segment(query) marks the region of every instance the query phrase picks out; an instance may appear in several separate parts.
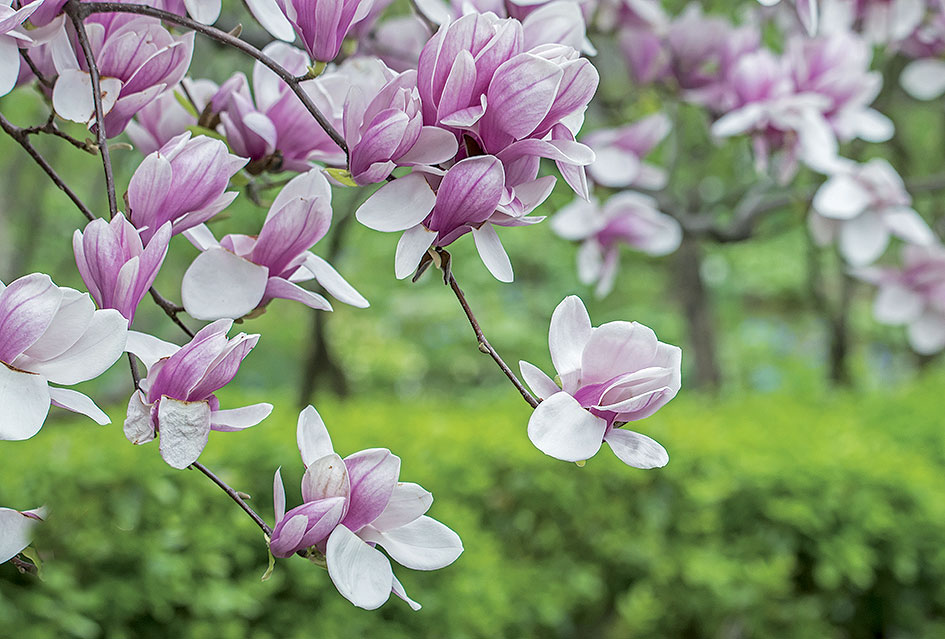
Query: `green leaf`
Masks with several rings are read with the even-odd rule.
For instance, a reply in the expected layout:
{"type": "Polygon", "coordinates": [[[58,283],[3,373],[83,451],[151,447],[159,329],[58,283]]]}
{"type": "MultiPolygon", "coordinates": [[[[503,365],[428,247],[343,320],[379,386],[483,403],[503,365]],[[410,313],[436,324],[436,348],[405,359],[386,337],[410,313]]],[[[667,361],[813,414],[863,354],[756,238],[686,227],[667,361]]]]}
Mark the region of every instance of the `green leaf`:
{"type": "Polygon", "coordinates": [[[185,95],[175,90],[174,92],[174,96],[178,103],[191,115],[196,118],[199,118],[199,114],[195,107],[185,95]]]}
{"type": "Polygon", "coordinates": [[[338,182],[346,186],[355,187],[359,186],[351,177],[350,171],[346,169],[336,168],[327,168],[323,171],[338,182]]]}
{"type": "Polygon", "coordinates": [[[272,575],[275,565],[275,559],[268,546],[268,537],[267,539],[268,568],[261,578],[262,582],[268,581],[272,575]]]}

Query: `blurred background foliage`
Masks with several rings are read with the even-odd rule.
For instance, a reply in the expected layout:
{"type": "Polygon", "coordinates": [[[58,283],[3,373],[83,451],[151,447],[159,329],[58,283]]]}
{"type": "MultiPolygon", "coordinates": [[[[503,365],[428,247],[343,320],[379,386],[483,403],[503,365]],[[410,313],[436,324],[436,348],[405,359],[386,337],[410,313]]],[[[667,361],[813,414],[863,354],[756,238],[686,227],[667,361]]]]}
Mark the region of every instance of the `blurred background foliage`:
{"type": "MultiPolygon", "coordinates": [[[[870,318],[871,289],[854,287],[845,330],[849,383],[841,389],[828,382],[833,321],[811,294],[812,276],[834,298],[847,283],[837,256],[809,247],[804,198],[765,217],[746,243],[701,243],[697,272],[706,290],[720,379],[710,391],[693,390],[691,319],[683,312],[678,255],[657,260],[626,251],[615,291],[601,301],[577,281],[574,246],[555,237],[547,224],[501,231],[517,277],[510,286],[492,280],[466,237],[452,247],[454,270],[493,345],[512,363],[523,358],[551,371],[546,334],[551,310],[568,293],[584,297],[595,324],[618,319],[641,321],[684,350],[684,385],[680,396],[638,428],[667,446],[672,463],[657,472],[628,469],[605,449],[583,469],[545,457],[526,440],[527,408],[477,347],[459,305],[433,272],[414,284],[392,277],[396,237],[343,221],[369,192],[338,188],[335,193],[335,228],[317,247],[373,304],[365,311],[338,304],[329,316],[281,300],[239,328],[264,335],[222,398],[225,407],[266,400],[277,406],[271,419],[245,433],[214,435],[202,459],[271,518],[271,474],[281,465],[292,503],[301,473],[294,433],[298,404],[314,401],[342,454],[381,445],[403,458],[402,479],[419,482],[437,497],[431,514],[460,532],[467,550],[456,564],[434,574],[397,570],[409,593],[425,605],[417,614],[395,599],[374,613],[358,610],[338,595],[324,571],[297,558],[279,562],[270,581],[259,581],[267,565],[264,541],[252,523],[211,484],[191,471],[174,472],[161,461],[155,446],[131,447],[120,432],[130,381],[123,361],[97,381],[80,386],[108,410],[115,424],[101,429],[55,409],[37,438],[0,446],[0,504],[25,509],[46,502],[52,515],[35,542],[45,562],[42,581],[0,565],[0,627],[20,638],[172,637],[228,638],[355,637],[849,638],[945,636],[945,433],[940,398],[945,372],[938,362],[910,355],[902,330],[879,326],[870,318]],[[322,331],[331,351],[328,360],[311,351],[314,332],[322,331]]],[[[82,288],[72,257],[71,234],[85,221],[11,140],[0,137],[0,280],[48,271],[58,284],[82,288]]],[[[675,115],[681,153],[668,193],[685,209],[696,207],[724,222],[731,213],[731,198],[758,181],[745,144],[713,145],[702,112],[685,106],[675,115]]],[[[898,127],[894,144],[846,149],[857,160],[883,155],[905,176],[925,177],[944,170],[942,101],[918,105],[893,85],[879,99],[898,127]]],[[[35,144],[95,211],[107,211],[98,160],[56,139],[36,138],[35,144]]],[[[603,108],[588,113],[589,129],[614,116],[635,119],[659,109],[665,96],[627,91],[626,76],[602,46],[603,108]]],[[[213,225],[215,232],[253,232],[262,224],[274,191],[243,186],[243,195],[213,225]]],[[[0,99],[3,114],[21,127],[44,122],[49,110],[39,94],[24,89],[0,99]]],[[[195,75],[219,80],[252,66],[198,39],[195,75]]],[[[179,299],[179,278],[197,251],[178,238],[156,285],[168,298],[179,299]]],[[[146,298],[134,328],[180,342],[174,326],[146,298]]],[[[120,193],[141,157],[136,150],[114,149],[120,193]]],[[[943,199],[931,192],[917,197],[916,207],[933,224],[943,218],[943,199]]],[[[550,215],[572,197],[561,185],[541,211],[550,215]]],[[[804,173],[794,185],[802,194],[818,181],[804,173]]],[[[655,156],[667,161],[667,144],[655,156]]]]}

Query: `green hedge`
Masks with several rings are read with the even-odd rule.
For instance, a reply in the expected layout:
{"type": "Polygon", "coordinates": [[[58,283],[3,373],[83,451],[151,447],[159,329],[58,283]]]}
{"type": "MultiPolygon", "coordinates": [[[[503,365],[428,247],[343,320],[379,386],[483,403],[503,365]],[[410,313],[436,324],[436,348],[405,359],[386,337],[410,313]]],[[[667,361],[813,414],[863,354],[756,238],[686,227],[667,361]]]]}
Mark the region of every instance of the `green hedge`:
{"type": "MultiPolygon", "coordinates": [[[[395,599],[374,613],[357,610],[336,594],[325,572],[299,558],[279,562],[270,581],[260,582],[267,563],[262,537],[251,521],[195,471],[174,471],[161,462],[155,445],[130,447],[117,428],[51,420],[36,439],[0,447],[0,504],[24,508],[46,501],[53,513],[35,543],[46,558],[43,581],[18,574],[10,564],[0,566],[0,628],[19,639],[61,637],[343,638],[498,637],[762,637],[945,637],[945,439],[938,399],[943,380],[939,375],[895,393],[776,395],[718,400],[685,394],[639,426],[665,444],[673,459],[664,470],[640,471],[622,466],[606,448],[583,468],[546,458],[525,439],[528,410],[507,392],[499,399],[473,395],[457,402],[373,400],[319,405],[340,453],[385,445],[403,458],[402,478],[420,483],[436,495],[431,514],[460,532],[467,550],[454,565],[433,574],[396,570],[409,593],[425,605],[417,614],[395,599]]],[[[294,412],[281,407],[267,423],[244,433],[214,434],[202,460],[241,490],[252,493],[258,510],[271,519],[271,473],[282,464],[291,506],[297,502],[301,466],[294,444],[294,412]]]]}

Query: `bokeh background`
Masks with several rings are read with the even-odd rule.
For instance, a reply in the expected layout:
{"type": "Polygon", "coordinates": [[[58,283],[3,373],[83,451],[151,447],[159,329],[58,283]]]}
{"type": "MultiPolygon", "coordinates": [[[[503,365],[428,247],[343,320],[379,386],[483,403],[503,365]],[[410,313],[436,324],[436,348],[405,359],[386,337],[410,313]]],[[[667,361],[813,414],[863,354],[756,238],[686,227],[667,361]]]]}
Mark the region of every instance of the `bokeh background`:
{"type": "MultiPolygon", "coordinates": [[[[492,343],[511,364],[522,358],[551,371],[546,334],[550,313],[566,294],[582,295],[596,324],[619,319],[640,321],[683,350],[684,383],[678,398],[637,427],[666,446],[672,460],[664,470],[628,469],[605,449],[583,468],[548,458],[532,447],[524,433],[530,411],[477,345],[457,302],[433,272],[414,284],[392,277],[396,236],[373,232],[351,221],[351,212],[370,191],[338,188],[333,230],[317,247],[373,304],[365,311],[338,304],[331,315],[280,300],[239,328],[264,335],[221,398],[224,407],[269,400],[277,409],[267,421],[243,433],[214,434],[201,460],[239,490],[271,521],[273,472],[281,465],[291,505],[303,470],[294,444],[297,410],[311,401],[323,415],[340,454],[380,445],[403,458],[402,479],[419,482],[436,496],[431,514],[459,532],[467,550],[454,565],[432,574],[396,569],[408,592],[425,606],[416,614],[395,598],[377,612],[359,611],[338,595],[323,569],[297,558],[279,562],[268,582],[266,544],[255,525],[201,475],[164,465],[154,444],[133,448],[120,431],[131,383],[123,360],[99,380],[82,386],[111,416],[113,424],[104,428],[55,408],[36,438],[0,445],[0,504],[23,509],[46,503],[52,514],[34,543],[44,561],[41,580],[0,564],[0,637],[68,637],[332,638],[355,637],[851,638],[945,636],[945,429],[941,405],[945,371],[938,359],[911,355],[901,329],[878,326],[870,317],[872,290],[851,280],[834,254],[812,248],[806,232],[804,196],[764,217],[750,240],[734,243],[695,242],[670,257],[655,259],[626,251],[615,291],[601,301],[576,280],[575,246],[554,236],[547,224],[501,233],[517,274],[513,284],[499,284],[485,271],[467,238],[453,246],[453,268],[492,343]]],[[[0,137],[0,280],[38,271],[49,272],[58,284],[84,288],[72,262],[71,235],[84,219],[10,139],[0,137]]],[[[705,114],[683,105],[676,121],[683,154],[667,192],[723,222],[731,214],[730,197],[756,180],[747,143],[715,146],[706,133],[705,114]]],[[[905,176],[930,176],[944,169],[942,102],[916,103],[892,84],[879,98],[898,129],[893,143],[847,150],[855,158],[886,157],[905,176]]],[[[603,77],[600,105],[589,113],[588,130],[617,114],[632,120],[659,108],[661,95],[631,87],[616,57],[605,50],[594,60],[603,77]]],[[[107,211],[98,160],[55,138],[35,143],[80,195],[100,213],[107,211]]],[[[213,224],[218,233],[259,228],[274,193],[254,185],[213,224]]],[[[0,99],[3,114],[20,126],[42,123],[50,111],[39,93],[23,89],[0,99]]],[[[250,64],[199,39],[193,75],[221,80],[250,64]]],[[[181,275],[197,250],[176,239],[156,287],[177,300],[181,275]]],[[[175,327],[146,298],[134,327],[180,343],[175,327]]],[[[933,225],[945,217],[942,197],[931,191],[916,196],[916,207],[933,225]]],[[[113,150],[121,191],[141,157],[135,149],[113,150]]],[[[560,187],[541,211],[550,215],[572,197],[560,187]]],[[[802,194],[819,183],[813,175],[802,175],[794,186],[802,194]]],[[[238,21],[225,12],[222,26],[238,21]]]]}

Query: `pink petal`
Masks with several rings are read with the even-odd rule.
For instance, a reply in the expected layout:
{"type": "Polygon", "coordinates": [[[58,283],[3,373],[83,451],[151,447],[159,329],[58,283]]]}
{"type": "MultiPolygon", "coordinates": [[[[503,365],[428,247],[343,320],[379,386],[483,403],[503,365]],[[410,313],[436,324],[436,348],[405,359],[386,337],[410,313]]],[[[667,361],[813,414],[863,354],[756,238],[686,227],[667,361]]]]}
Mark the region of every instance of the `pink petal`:
{"type": "Polygon", "coordinates": [[[375,520],[386,508],[398,480],[401,462],[399,458],[386,449],[369,449],[350,455],[344,461],[349,473],[351,490],[348,511],[343,522],[349,529],[356,531],[375,520]]]}

